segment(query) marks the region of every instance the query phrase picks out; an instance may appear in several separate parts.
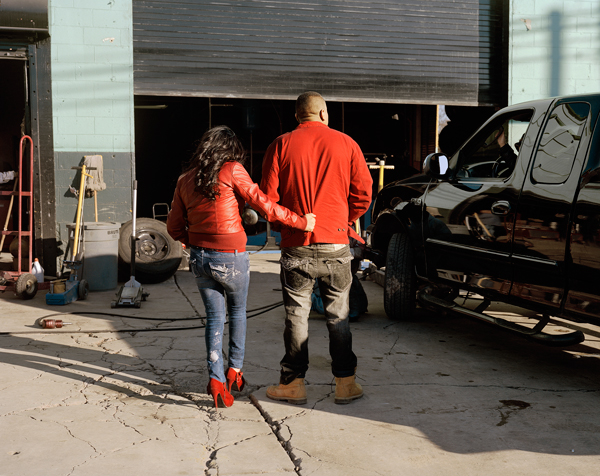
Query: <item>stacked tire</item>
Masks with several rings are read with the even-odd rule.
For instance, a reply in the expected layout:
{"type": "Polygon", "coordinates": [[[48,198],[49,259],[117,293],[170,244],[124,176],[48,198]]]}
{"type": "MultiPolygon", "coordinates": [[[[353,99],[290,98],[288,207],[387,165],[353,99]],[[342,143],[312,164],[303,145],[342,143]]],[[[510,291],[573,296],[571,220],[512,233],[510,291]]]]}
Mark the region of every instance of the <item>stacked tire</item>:
{"type": "MultiPolygon", "coordinates": [[[[179,267],[183,256],[183,248],[180,242],[173,240],[168,233],[165,222],[148,218],[138,218],[136,222],[135,265],[135,279],[143,284],[150,284],[163,282],[173,276],[179,267]]],[[[131,241],[133,225],[133,221],[128,221],[121,226],[119,233],[119,276],[121,281],[129,280],[131,261],[131,241]]]]}

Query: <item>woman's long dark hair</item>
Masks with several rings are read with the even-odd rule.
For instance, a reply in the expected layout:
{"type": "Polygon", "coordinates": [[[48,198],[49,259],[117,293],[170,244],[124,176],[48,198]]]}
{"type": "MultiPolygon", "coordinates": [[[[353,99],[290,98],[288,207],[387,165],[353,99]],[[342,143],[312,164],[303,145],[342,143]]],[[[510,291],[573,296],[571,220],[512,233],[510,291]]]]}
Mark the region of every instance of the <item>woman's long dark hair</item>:
{"type": "Polygon", "coordinates": [[[217,126],[204,133],[194,154],[184,172],[188,172],[193,170],[196,178],[196,191],[214,201],[219,194],[219,183],[218,178],[220,170],[224,163],[231,161],[244,162],[246,153],[240,141],[232,130],[226,126],[217,126]]]}

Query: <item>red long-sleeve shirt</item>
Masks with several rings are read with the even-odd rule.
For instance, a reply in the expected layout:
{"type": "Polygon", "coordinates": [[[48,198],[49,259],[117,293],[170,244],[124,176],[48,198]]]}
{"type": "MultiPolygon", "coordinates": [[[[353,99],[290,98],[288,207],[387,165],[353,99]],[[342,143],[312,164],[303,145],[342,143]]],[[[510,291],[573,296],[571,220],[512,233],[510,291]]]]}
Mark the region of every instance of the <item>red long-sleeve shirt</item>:
{"type": "Polygon", "coordinates": [[[315,121],[302,122],[295,130],[279,137],[269,146],[263,162],[261,188],[270,198],[300,215],[311,213],[316,214],[316,225],[313,233],[304,233],[288,228],[282,228],[281,247],[302,246],[317,243],[347,244],[349,235],[361,240],[352,228],[353,223],[367,211],[371,202],[372,186],[372,178],[364,157],[357,143],[345,134],[330,128],[323,123],[315,121]]]}

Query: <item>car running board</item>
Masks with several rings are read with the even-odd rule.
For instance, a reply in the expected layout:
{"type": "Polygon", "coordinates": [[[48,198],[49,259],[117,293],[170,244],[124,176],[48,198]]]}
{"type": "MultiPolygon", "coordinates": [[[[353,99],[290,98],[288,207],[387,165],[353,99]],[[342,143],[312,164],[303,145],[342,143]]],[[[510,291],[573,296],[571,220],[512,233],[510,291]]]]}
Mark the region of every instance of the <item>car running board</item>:
{"type": "Polygon", "coordinates": [[[542,329],[548,324],[550,317],[546,315],[532,328],[517,324],[509,321],[482,313],[489,306],[490,301],[485,300],[474,310],[466,308],[452,301],[446,301],[430,294],[422,290],[417,295],[419,303],[425,307],[432,307],[458,313],[470,317],[476,318],[488,323],[498,326],[506,330],[514,332],[544,345],[556,347],[564,347],[579,344],[585,340],[584,334],[579,330],[564,334],[555,335],[542,332],[542,329]]]}

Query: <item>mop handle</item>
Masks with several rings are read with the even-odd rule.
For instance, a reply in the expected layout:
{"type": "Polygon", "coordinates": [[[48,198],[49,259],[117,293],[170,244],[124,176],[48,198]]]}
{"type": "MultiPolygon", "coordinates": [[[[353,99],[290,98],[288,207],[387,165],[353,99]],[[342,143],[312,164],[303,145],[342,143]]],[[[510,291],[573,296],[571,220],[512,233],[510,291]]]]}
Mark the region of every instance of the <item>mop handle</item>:
{"type": "Polygon", "coordinates": [[[86,165],[84,164],[80,167],[72,167],[72,169],[77,169],[81,170],[81,176],[79,193],[78,198],[78,203],[76,215],[76,224],[74,232],[74,241],[72,255],[72,259],[74,262],[77,258],[80,231],[80,227],[82,219],[82,212],[85,189],[85,185],[86,177],[92,177],[91,175],[86,173],[86,165]]]}
{"type": "MultiPolygon", "coordinates": [[[[12,209],[15,195],[11,195],[10,201],[9,204],[8,213],[7,213],[4,227],[3,231],[7,232],[9,222],[11,217],[12,209]]],[[[6,235],[2,234],[2,236],[0,240],[0,252],[2,250],[6,235]]],[[[18,182],[15,177],[15,180],[13,188],[13,192],[15,192],[17,188],[18,182]]]]}
{"type": "Polygon", "coordinates": [[[132,189],[133,191],[133,214],[131,244],[131,257],[130,261],[131,265],[131,270],[130,274],[132,278],[135,274],[135,265],[136,243],[135,245],[136,239],[136,218],[137,196],[137,180],[134,180],[132,189]]]}

